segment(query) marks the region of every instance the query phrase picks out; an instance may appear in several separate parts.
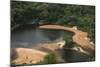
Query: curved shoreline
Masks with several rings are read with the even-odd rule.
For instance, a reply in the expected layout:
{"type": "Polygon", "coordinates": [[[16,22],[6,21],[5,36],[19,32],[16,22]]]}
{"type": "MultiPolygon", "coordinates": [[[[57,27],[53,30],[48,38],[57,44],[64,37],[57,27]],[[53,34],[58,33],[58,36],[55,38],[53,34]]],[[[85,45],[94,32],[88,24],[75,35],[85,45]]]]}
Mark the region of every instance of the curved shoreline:
{"type": "MultiPolygon", "coordinates": [[[[90,39],[89,37],[88,39],[88,35],[87,32],[84,32],[80,30],[78,30],[76,26],[72,27],[73,28],[67,27],[66,27],[59,25],[43,25],[38,27],[41,29],[51,29],[64,30],[68,32],[68,31],[74,33],[73,37],[72,35],[73,43],[74,41],[77,45],[78,46],[82,48],[84,50],[90,55],[94,55],[95,51],[95,47],[94,44],[91,44],[90,39]]],[[[29,64],[27,63],[31,64],[29,63],[35,64],[36,63],[45,57],[48,53],[40,50],[38,49],[32,48],[34,49],[26,48],[11,48],[14,49],[10,51],[12,51],[11,54],[12,52],[11,56],[13,57],[17,57],[13,59],[17,62],[16,63],[24,64],[23,63],[29,64]],[[17,56],[18,57],[15,56],[16,54],[17,56]],[[24,59],[24,63],[23,61],[24,59]]],[[[39,47],[42,47],[44,49],[48,49],[53,51],[53,52],[57,54],[57,59],[61,61],[62,62],[64,62],[59,54],[60,53],[57,53],[56,49],[61,48],[63,48],[64,44],[65,46],[65,41],[62,41],[58,43],[55,45],[54,46],[55,43],[51,45],[45,44],[47,45],[41,46],[39,47]],[[63,45],[58,45],[61,44],[63,45]]]]}
{"type": "Polygon", "coordinates": [[[76,26],[72,27],[72,28],[59,25],[43,25],[38,27],[41,29],[55,29],[69,31],[74,33],[74,35],[72,37],[73,41],[79,46],[89,53],[90,54],[94,54],[95,50],[95,47],[93,43],[91,45],[90,38],[88,38],[88,36],[87,32],[84,32],[80,30],[78,30],[76,26]]]}

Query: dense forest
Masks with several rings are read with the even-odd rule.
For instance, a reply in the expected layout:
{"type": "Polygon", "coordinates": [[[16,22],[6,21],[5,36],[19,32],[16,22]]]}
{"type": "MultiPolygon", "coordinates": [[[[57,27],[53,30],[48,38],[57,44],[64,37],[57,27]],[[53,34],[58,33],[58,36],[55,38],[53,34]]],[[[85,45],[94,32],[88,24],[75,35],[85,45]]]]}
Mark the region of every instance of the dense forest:
{"type": "Polygon", "coordinates": [[[83,31],[89,32],[87,33],[90,34],[89,36],[94,43],[95,41],[94,37],[95,39],[95,6],[81,5],[76,5],[66,4],[68,5],[64,4],[60,4],[48,3],[32,2],[16,1],[11,1],[11,27],[12,27],[18,24],[31,24],[29,23],[34,24],[58,24],[66,26],[71,26],[69,27],[76,26],[83,31]]]}

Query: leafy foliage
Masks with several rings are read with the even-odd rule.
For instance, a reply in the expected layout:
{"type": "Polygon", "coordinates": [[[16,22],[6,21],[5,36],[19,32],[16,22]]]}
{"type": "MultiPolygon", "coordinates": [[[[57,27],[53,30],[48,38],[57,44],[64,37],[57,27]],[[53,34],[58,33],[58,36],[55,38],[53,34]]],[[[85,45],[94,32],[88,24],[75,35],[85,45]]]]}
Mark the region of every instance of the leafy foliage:
{"type": "Polygon", "coordinates": [[[48,54],[47,56],[45,56],[44,60],[37,63],[38,64],[53,64],[57,63],[56,57],[54,53],[52,53],[48,54]]]}
{"type": "Polygon", "coordinates": [[[95,30],[95,6],[91,6],[75,5],[70,5],[72,4],[68,5],[62,4],[46,3],[32,2],[15,1],[11,1],[11,25],[13,26],[17,24],[22,24],[29,23],[31,22],[38,23],[38,24],[42,22],[43,24],[47,23],[54,24],[61,24],[67,26],[76,26],[80,29],[89,33],[90,34],[89,37],[91,37],[91,40],[94,41],[95,33],[94,34],[95,30]]]}

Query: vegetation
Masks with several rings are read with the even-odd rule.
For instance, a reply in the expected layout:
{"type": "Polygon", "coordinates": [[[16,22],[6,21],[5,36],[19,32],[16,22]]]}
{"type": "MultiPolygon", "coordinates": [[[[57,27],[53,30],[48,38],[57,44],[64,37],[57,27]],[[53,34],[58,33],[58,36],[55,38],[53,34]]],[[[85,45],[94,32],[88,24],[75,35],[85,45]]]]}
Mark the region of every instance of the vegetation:
{"type": "MultiPolygon", "coordinates": [[[[95,42],[95,6],[90,6],[76,5],[66,4],[68,5],[62,4],[46,3],[35,2],[31,2],[17,1],[11,1],[11,27],[16,26],[17,24],[21,25],[22,24],[30,24],[30,23],[35,25],[44,24],[58,24],[66,26],[71,26],[69,27],[76,26],[83,31],[84,31],[88,32],[89,36],[91,39],[91,41],[95,42]]],[[[38,62],[37,64],[53,64],[57,62],[56,59],[56,58],[55,54],[51,53],[45,57],[43,61],[38,62]]],[[[68,46],[66,47],[73,47],[73,43],[74,44],[71,38],[72,35],[67,35],[63,38],[65,39],[68,46]]],[[[14,62],[11,63],[14,64],[14,62]]]]}
{"type": "Polygon", "coordinates": [[[39,24],[43,23],[43,24],[47,23],[52,24],[59,24],[67,26],[78,26],[78,28],[89,33],[90,35],[88,36],[92,38],[90,39],[94,42],[95,42],[94,39],[95,35],[94,31],[95,33],[95,6],[89,6],[77,5],[73,5],[69,4],[71,5],[60,4],[48,3],[32,2],[15,1],[11,1],[11,26],[13,26],[17,24],[24,24],[28,23],[39,24]]]}
{"type": "Polygon", "coordinates": [[[56,57],[54,53],[51,53],[46,56],[45,57],[42,61],[41,61],[36,64],[53,64],[57,63],[56,57]]]}
{"type": "MultiPolygon", "coordinates": [[[[38,64],[53,64],[57,63],[56,57],[54,53],[49,53],[49,54],[45,56],[43,60],[37,63],[38,64]]],[[[25,65],[34,65],[30,63],[31,64],[22,63],[24,64],[20,63],[19,63],[15,61],[11,61],[11,64],[14,65],[20,66],[25,65]]]]}

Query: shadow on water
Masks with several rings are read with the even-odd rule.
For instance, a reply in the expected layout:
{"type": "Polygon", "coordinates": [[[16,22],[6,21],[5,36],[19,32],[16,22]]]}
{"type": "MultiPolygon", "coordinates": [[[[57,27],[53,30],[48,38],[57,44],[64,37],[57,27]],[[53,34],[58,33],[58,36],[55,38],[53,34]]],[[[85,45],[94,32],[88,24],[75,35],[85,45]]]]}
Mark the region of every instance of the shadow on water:
{"type": "Polygon", "coordinates": [[[17,58],[17,54],[16,50],[12,48],[10,52],[11,53],[11,57],[12,59],[10,60],[13,60],[17,58]]]}
{"type": "MultiPolygon", "coordinates": [[[[22,26],[12,31],[11,32],[11,48],[18,48],[18,47],[22,48],[20,47],[25,48],[31,48],[38,45],[40,43],[52,42],[58,39],[58,40],[63,37],[67,38],[66,39],[66,43],[67,41],[66,45],[70,44],[74,44],[72,42],[72,36],[73,34],[71,33],[59,30],[47,30],[39,29],[35,27],[32,25],[24,25],[26,26],[22,26]]],[[[63,49],[58,51],[60,52],[62,57],[65,61],[69,63],[72,62],[83,62],[90,61],[94,61],[94,59],[91,59],[92,57],[83,53],[81,53],[81,52],[69,49],[63,49]]],[[[11,51],[13,51],[11,55],[11,60],[15,59],[17,56],[17,54],[15,50],[11,49],[11,51]]],[[[13,65],[13,66],[10,67],[17,67],[13,65]]],[[[47,51],[45,48],[44,51],[47,51]]],[[[66,47],[68,46],[64,46],[66,47]]],[[[72,45],[71,47],[73,47],[72,45]]]]}
{"type": "Polygon", "coordinates": [[[11,32],[11,47],[23,47],[28,48],[38,45],[40,43],[52,42],[53,41],[61,38],[62,37],[63,37],[64,32],[57,30],[45,30],[36,28],[32,25],[25,25],[23,26],[22,26],[18,28],[11,32]]]}
{"type": "Polygon", "coordinates": [[[84,62],[95,61],[93,57],[93,56],[88,55],[84,53],[74,50],[70,49],[62,49],[64,50],[60,50],[60,52],[64,60],[69,63],[74,62],[84,62]]]}
{"type": "Polygon", "coordinates": [[[11,58],[10,62],[11,66],[10,64],[11,67],[16,67],[16,65],[17,64],[13,63],[13,59],[14,60],[18,57],[17,52],[16,50],[12,48],[10,51],[10,58],[11,58]]]}

